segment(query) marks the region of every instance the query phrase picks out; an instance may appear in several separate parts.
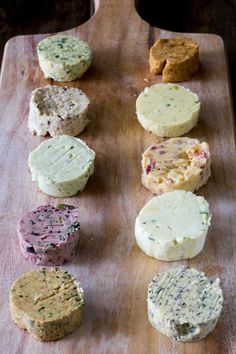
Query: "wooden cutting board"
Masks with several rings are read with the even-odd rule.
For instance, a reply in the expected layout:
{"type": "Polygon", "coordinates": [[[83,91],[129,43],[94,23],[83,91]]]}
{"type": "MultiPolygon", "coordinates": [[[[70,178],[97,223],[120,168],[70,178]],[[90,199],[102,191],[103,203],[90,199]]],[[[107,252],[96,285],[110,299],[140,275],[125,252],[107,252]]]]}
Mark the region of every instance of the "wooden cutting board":
{"type": "Polygon", "coordinates": [[[45,139],[33,136],[27,130],[28,105],[31,89],[48,84],[59,84],[44,79],[38,65],[36,53],[36,44],[47,35],[19,36],[11,39],[6,45],[1,74],[0,101],[0,192],[1,210],[0,257],[1,261],[0,302],[1,309],[0,326],[0,352],[5,354],[72,353],[147,354],[151,353],[170,354],[178,353],[205,354],[236,353],[235,241],[236,219],[236,162],[233,114],[223,40],[216,35],[192,34],[187,35],[200,43],[201,68],[191,81],[183,84],[198,94],[203,105],[198,126],[188,136],[209,142],[212,155],[212,176],[206,186],[198,192],[209,200],[213,217],[205,247],[201,254],[190,261],[182,262],[161,262],[145,256],[136,245],[134,237],[134,221],[141,208],[153,196],[140,184],[141,155],[145,148],[156,141],[156,137],[148,133],[139,125],[135,115],[135,100],[142,89],[162,79],[149,76],[148,57],[149,46],[159,37],[171,37],[177,34],[151,27],[137,15],[133,0],[100,0],[95,3],[96,15],[85,24],[66,33],[82,37],[89,42],[93,51],[93,64],[81,80],[68,84],[81,88],[91,99],[91,124],[81,136],[97,153],[95,172],[83,193],[78,197],[61,199],[51,198],[41,193],[31,179],[27,163],[28,153],[45,139]],[[24,331],[20,330],[12,323],[9,313],[9,289],[15,278],[34,267],[21,256],[17,240],[16,225],[19,217],[27,211],[47,203],[56,204],[61,202],[79,205],[81,218],[81,245],[76,259],[64,267],[75,275],[81,282],[85,291],[85,306],[81,328],[58,342],[43,343],[35,341],[24,331]],[[209,276],[220,277],[224,293],[224,306],[222,315],[214,332],[201,342],[184,344],[173,341],[158,332],[148,323],[146,309],[146,296],[148,283],[157,272],[187,264],[205,272],[209,276]]]}

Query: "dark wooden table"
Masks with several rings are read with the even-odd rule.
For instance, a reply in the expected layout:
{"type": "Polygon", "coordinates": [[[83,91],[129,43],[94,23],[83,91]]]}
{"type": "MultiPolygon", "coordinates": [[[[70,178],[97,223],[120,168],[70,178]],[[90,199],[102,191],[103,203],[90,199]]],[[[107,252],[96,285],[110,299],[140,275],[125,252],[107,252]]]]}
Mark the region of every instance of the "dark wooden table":
{"type": "MultiPolygon", "coordinates": [[[[136,6],[139,13],[143,18],[153,26],[173,31],[188,32],[195,32],[216,33],[223,37],[228,55],[233,97],[235,97],[236,87],[236,0],[184,0],[172,2],[156,0],[136,0],[136,6]]],[[[89,19],[93,12],[93,0],[42,0],[38,2],[30,0],[1,0],[0,5],[0,62],[2,57],[5,42],[11,37],[21,34],[46,33],[51,33],[64,30],[75,27],[89,19]]],[[[236,103],[236,97],[233,102],[236,103]]]]}

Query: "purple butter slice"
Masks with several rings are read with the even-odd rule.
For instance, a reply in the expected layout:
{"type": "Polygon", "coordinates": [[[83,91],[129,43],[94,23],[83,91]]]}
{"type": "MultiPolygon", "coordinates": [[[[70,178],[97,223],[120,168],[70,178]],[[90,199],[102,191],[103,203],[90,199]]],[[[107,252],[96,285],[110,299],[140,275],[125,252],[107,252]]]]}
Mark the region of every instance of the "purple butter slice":
{"type": "Polygon", "coordinates": [[[78,243],[80,226],[79,221],[79,209],[70,205],[60,204],[56,207],[50,205],[40,206],[35,210],[28,212],[19,220],[18,229],[17,228],[21,252],[24,257],[36,264],[41,265],[60,265],[67,261],[69,261],[74,257],[78,243]]]}

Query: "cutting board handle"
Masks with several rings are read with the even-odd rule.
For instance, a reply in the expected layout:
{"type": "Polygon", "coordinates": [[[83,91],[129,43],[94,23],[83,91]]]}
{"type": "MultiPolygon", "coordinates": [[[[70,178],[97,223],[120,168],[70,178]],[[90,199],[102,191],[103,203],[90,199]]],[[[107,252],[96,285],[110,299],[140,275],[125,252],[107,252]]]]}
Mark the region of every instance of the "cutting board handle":
{"type": "MultiPolygon", "coordinates": [[[[137,21],[141,21],[141,19],[137,12],[135,4],[135,0],[93,0],[94,2],[94,14],[92,18],[91,19],[92,21],[97,20],[110,21],[114,21],[115,18],[122,23],[122,22],[124,18],[130,23],[130,27],[133,26],[133,21],[135,16],[137,21]],[[132,14],[132,19],[130,18],[130,14],[132,14]]],[[[90,21],[87,22],[90,23],[90,21]]]]}

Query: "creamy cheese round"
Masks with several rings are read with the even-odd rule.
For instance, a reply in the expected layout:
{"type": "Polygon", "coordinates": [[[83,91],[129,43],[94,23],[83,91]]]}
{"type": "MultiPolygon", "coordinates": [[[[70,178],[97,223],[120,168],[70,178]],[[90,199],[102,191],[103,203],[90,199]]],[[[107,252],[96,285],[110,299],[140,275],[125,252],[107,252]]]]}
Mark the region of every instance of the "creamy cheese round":
{"type": "Polygon", "coordinates": [[[10,308],[12,320],[16,323],[19,328],[25,329],[36,339],[43,341],[50,341],[59,339],[63,337],[67,334],[73,331],[80,325],[81,319],[81,308],[84,303],[84,295],[83,290],[78,282],[72,275],[60,268],[43,268],[41,269],[36,269],[30,272],[24,273],[12,284],[10,292],[10,308]]]}
{"type": "Polygon", "coordinates": [[[206,142],[201,142],[196,139],[192,139],[185,137],[180,138],[174,138],[164,141],[164,142],[151,145],[142,155],[142,184],[153,193],[157,195],[179,189],[190,191],[198,190],[203,185],[206,183],[211,174],[210,166],[211,162],[209,147],[206,142]]]}
{"type": "Polygon", "coordinates": [[[38,43],[37,48],[38,57],[40,66],[44,74],[45,78],[51,78],[57,81],[72,81],[79,78],[83,75],[90,65],[92,60],[92,53],[89,45],[85,42],[76,37],[65,35],[55,35],[46,38],[38,43]]]}
{"type": "Polygon", "coordinates": [[[146,87],[142,93],[138,96],[136,103],[136,112],[138,120],[144,129],[160,137],[175,137],[180,136],[190,131],[197,123],[200,110],[200,104],[198,96],[182,86],[174,84],[156,84],[149,87],[146,87]]]}
{"type": "Polygon", "coordinates": [[[47,86],[34,89],[31,95],[28,122],[29,129],[32,133],[40,136],[44,136],[48,134],[53,137],[65,134],[75,136],[82,132],[89,122],[87,114],[89,103],[90,103],[88,97],[79,88],[54,86],[49,85],[47,86]]]}
{"type": "Polygon", "coordinates": [[[94,167],[95,152],[88,147],[82,140],[66,135],[62,135],[45,141],[29,154],[29,167],[32,174],[32,180],[38,182],[38,187],[45,193],[51,196],[58,197],[67,197],[75,195],[83,190],[89,178],[93,173],[94,167]]]}
{"type": "Polygon", "coordinates": [[[181,267],[180,268],[164,272],[154,277],[148,288],[147,302],[148,306],[148,318],[151,324],[159,331],[175,340],[184,342],[197,341],[202,339],[212,332],[216,325],[222,310],[223,296],[222,290],[219,284],[219,279],[213,280],[208,279],[203,272],[194,269],[181,267]]]}
{"type": "Polygon", "coordinates": [[[135,235],[138,246],[149,256],[165,261],[174,261],[192,258],[201,252],[204,246],[207,233],[211,218],[208,204],[204,198],[197,196],[191,192],[176,190],[153,198],[143,207],[136,219],[135,228],[135,235]]]}

